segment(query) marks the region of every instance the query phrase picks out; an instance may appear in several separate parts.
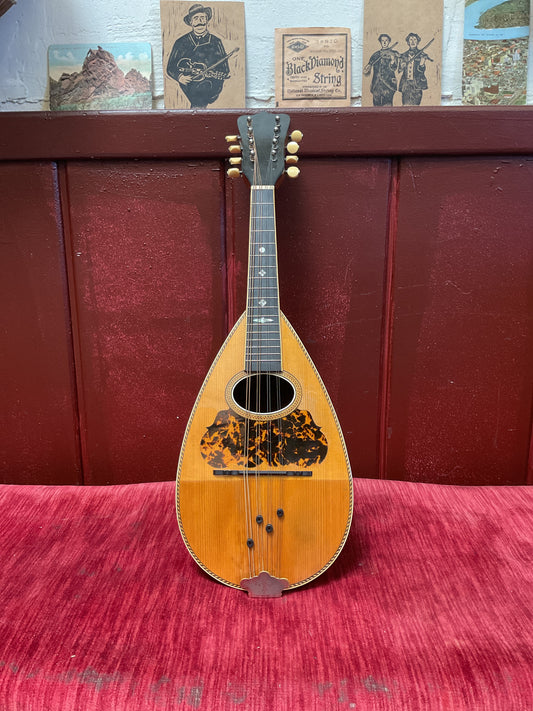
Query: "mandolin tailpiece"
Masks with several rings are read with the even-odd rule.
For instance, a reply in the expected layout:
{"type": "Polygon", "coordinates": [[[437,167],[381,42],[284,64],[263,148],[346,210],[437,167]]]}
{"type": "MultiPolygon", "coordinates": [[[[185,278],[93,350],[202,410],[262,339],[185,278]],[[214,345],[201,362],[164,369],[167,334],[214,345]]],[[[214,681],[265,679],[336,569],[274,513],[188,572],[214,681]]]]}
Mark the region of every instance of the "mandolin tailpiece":
{"type": "Polygon", "coordinates": [[[278,578],[271,575],[267,571],[262,571],[257,576],[250,578],[241,580],[240,586],[248,592],[249,597],[256,598],[270,598],[281,597],[283,591],[289,587],[289,581],[284,578],[278,578]]]}

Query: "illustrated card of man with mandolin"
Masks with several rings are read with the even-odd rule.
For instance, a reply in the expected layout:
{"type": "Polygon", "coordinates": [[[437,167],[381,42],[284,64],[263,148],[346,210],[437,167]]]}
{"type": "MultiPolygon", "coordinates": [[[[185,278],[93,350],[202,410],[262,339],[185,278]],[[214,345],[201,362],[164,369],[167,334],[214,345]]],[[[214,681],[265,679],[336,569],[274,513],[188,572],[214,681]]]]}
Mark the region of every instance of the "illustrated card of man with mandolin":
{"type": "Polygon", "coordinates": [[[226,108],[244,105],[244,4],[230,2],[204,4],[164,0],[161,4],[161,14],[163,41],[163,61],[165,72],[165,107],[187,109],[226,108]]]}

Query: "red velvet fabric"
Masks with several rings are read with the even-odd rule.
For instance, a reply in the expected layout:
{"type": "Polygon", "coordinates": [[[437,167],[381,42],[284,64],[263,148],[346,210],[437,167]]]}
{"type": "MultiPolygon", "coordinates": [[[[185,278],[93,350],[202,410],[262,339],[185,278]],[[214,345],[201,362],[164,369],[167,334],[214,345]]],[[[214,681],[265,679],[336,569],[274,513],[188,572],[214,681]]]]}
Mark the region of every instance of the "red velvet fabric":
{"type": "Polygon", "coordinates": [[[255,600],[210,579],[196,565],[183,546],[175,520],[172,482],[92,488],[0,486],[1,579],[0,638],[0,708],[4,711],[213,709],[236,710],[338,709],[431,711],[436,709],[513,711],[533,708],[531,599],[532,517],[533,488],[470,488],[355,479],[355,513],[352,531],[339,560],[311,585],[284,594],[281,599],[255,600]]]}

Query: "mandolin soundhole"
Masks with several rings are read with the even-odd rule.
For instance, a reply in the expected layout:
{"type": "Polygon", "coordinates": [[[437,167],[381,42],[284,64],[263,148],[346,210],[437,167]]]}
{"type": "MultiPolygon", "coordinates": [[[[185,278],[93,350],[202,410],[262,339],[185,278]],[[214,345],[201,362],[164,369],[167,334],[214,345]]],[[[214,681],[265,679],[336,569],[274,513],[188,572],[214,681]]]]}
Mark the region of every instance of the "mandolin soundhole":
{"type": "Polygon", "coordinates": [[[230,405],[235,406],[236,411],[245,416],[252,416],[258,419],[263,418],[267,419],[271,416],[278,417],[282,414],[288,413],[297,406],[299,398],[299,387],[297,381],[287,374],[270,373],[244,374],[240,373],[230,384],[228,395],[230,395],[230,405]]]}

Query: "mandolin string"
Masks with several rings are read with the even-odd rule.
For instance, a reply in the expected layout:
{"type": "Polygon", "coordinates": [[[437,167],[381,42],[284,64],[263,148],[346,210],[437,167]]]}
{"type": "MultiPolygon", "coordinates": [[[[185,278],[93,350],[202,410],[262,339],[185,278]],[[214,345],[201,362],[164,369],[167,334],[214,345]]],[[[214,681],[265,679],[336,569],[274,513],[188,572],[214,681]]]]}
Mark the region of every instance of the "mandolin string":
{"type": "MultiPolygon", "coordinates": [[[[258,279],[261,262],[258,239],[261,234],[262,193],[258,188],[261,182],[261,178],[255,136],[253,145],[255,158],[255,192],[254,197],[255,201],[254,220],[254,298],[255,314],[259,313],[257,308],[262,297],[258,279]]],[[[255,419],[255,500],[256,529],[258,541],[258,553],[263,564],[263,541],[260,534],[262,529],[256,518],[260,515],[260,487],[259,474],[261,438],[261,420],[255,419]]],[[[261,330],[258,325],[253,331],[253,353],[255,361],[255,412],[261,412],[260,394],[261,368],[261,343],[257,338],[257,329],[261,334],[261,330]]]]}
{"type": "MultiPolygon", "coordinates": [[[[244,461],[243,480],[245,515],[246,538],[249,539],[251,536],[251,532],[249,522],[250,518],[249,514],[250,506],[247,483],[248,473],[249,441],[249,422],[246,417],[244,420],[244,461]]],[[[247,546],[248,556],[249,577],[253,577],[253,552],[251,548],[247,546]]]]}
{"type": "MultiPolygon", "coordinates": [[[[257,189],[261,184],[261,173],[254,133],[253,137],[254,163],[254,181],[255,189],[253,193],[254,208],[253,215],[252,279],[254,300],[252,313],[258,314],[257,306],[261,296],[258,286],[258,275],[261,259],[259,249],[259,238],[261,234],[261,191],[257,189]]],[[[263,541],[261,535],[262,529],[256,518],[260,514],[259,505],[260,493],[259,489],[260,441],[260,420],[256,419],[254,423],[255,450],[254,455],[255,517],[252,513],[252,526],[255,519],[255,530],[257,541],[257,548],[258,558],[262,558],[263,541]]],[[[261,412],[260,393],[261,367],[261,360],[260,339],[258,344],[257,333],[257,326],[252,325],[252,346],[251,350],[252,362],[252,371],[255,375],[255,391],[253,400],[255,412],[261,412]]],[[[255,574],[259,573],[256,569],[255,574]]]]}
{"type": "MultiPolygon", "coordinates": [[[[264,287],[263,298],[270,307],[271,255],[270,225],[270,211],[269,192],[270,188],[265,186],[263,197],[264,206],[262,223],[264,228],[264,235],[267,248],[265,252],[265,261],[263,270],[265,275],[261,283],[264,287]]],[[[266,450],[267,454],[267,464],[269,473],[265,482],[266,494],[265,524],[269,523],[271,519],[272,482],[273,478],[271,473],[272,463],[271,440],[271,419],[266,419],[265,425],[267,444],[266,450]]],[[[262,351],[267,352],[266,361],[271,359],[270,339],[271,335],[271,321],[261,329],[261,334],[264,338],[262,344],[262,351]]],[[[264,534],[267,551],[267,570],[272,574],[271,554],[272,546],[272,535],[265,530],[264,534]]],[[[271,395],[271,376],[269,367],[266,376],[266,396],[267,400],[266,410],[269,414],[272,408],[271,395]]],[[[268,312],[269,316],[271,312],[269,308],[268,312]]]]}
{"type": "MultiPolygon", "coordinates": [[[[254,177],[251,204],[251,227],[252,237],[250,247],[251,252],[250,281],[250,291],[252,300],[250,315],[257,314],[257,305],[261,297],[258,291],[258,273],[260,262],[258,239],[260,232],[261,195],[258,189],[260,182],[260,170],[254,134],[253,136],[252,148],[254,152],[254,177]]],[[[263,559],[262,542],[260,534],[261,529],[257,519],[259,512],[259,478],[258,467],[260,463],[260,421],[256,418],[254,422],[254,465],[255,497],[255,517],[252,512],[253,508],[251,497],[250,484],[248,484],[248,494],[251,503],[250,524],[256,535],[257,557],[263,559]]],[[[260,411],[260,380],[261,376],[260,365],[260,352],[257,339],[257,327],[252,316],[251,333],[249,344],[249,355],[252,373],[255,377],[255,392],[251,398],[254,408],[249,405],[248,409],[258,412],[260,411]]],[[[254,570],[254,576],[258,572],[254,570]]]]}
{"type": "MultiPolygon", "coordinates": [[[[270,187],[268,207],[269,249],[269,267],[276,266],[275,235],[275,222],[274,191],[273,187],[270,187]]],[[[269,476],[269,519],[273,522],[274,502],[275,490],[277,487],[276,476],[269,476]]],[[[277,531],[275,526],[274,532],[270,532],[270,573],[275,576],[275,552],[277,541],[277,531]]],[[[276,329],[277,314],[274,314],[273,324],[268,330],[269,344],[268,349],[271,354],[270,358],[274,358],[273,339],[276,329]]],[[[269,429],[270,467],[276,466],[272,460],[272,429],[274,420],[269,420],[269,429]]],[[[277,400],[275,409],[279,408],[279,379],[276,377],[276,385],[274,389],[277,400]]],[[[271,301],[271,288],[269,288],[269,296],[271,301]]],[[[276,269],[270,270],[276,275],[276,269]]],[[[268,286],[272,286],[270,277],[268,286]]],[[[274,287],[277,282],[274,278],[274,287]]],[[[268,394],[272,397],[272,391],[268,394]]],[[[272,405],[269,410],[272,411],[272,405]]]]}
{"type": "MultiPolygon", "coordinates": [[[[264,275],[261,279],[261,298],[270,308],[270,303],[271,253],[271,241],[270,237],[271,219],[270,188],[262,182],[263,186],[261,205],[261,216],[262,236],[265,249],[264,259],[261,263],[261,269],[264,275]]],[[[264,525],[271,521],[272,501],[272,482],[273,478],[270,473],[270,469],[272,465],[270,429],[271,429],[271,421],[267,418],[263,425],[267,440],[266,452],[267,456],[267,464],[269,471],[265,482],[266,494],[266,507],[263,512],[264,525]]],[[[260,351],[266,361],[270,361],[272,356],[270,347],[271,339],[271,320],[260,329],[260,351]]],[[[272,535],[266,531],[265,525],[262,530],[265,543],[267,563],[266,569],[272,573],[271,553],[272,549],[272,535]]],[[[271,412],[271,380],[269,367],[264,374],[266,385],[265,391],[266,403],[264,408],[266,412],[271,412]]],[[[270,309],[266,312],[270,315],[270,309]]]]}
{"type": "MultiPolygon", "coordinates": [[[[255,237],[254,233],[255,225],[256,196],[253,188],[256,184],[257,177],[256,172],[256,162],[254,162],[254,176],[250,196],[250,220],[249,229],[250,233],[249,246],[249,262],[247,296],[248,294],[245,352],[245,364],[251,364],[253,353],[253,282],[255,266],[255,237]]],[[[254,540],[254,533],[251,494],[249,478],[250,456],[250,447],[252,434],[251,429],[251,418],[245,415],[244,422],[244,433],[246,454],[244,463],[243,480],[243,491],[245,506],[245,516],[247,543],[254,540]]],[[[255,577],[255,560],[254,543],[248,546],[248,553],[250,573],[249,577],[255,577]]],[[[252,398],[250,377],[247,377],[246,384],[245,409],[251,412],[252,398]]]]}
{"type": "MultiPolygon", "coordinates": [[[[276,215],[275,208],[274,188],[272,186],[271,191],[271,203],[269,203],[270,218],[269,225],[271,232],[271,247],[272,251],[271,264],[277,267],[276,244],[276,223],[275,219],[276,215]]],[[[275,528],[272,536],[272,551],[270,568],[273,576],[276,574],[275,563],[276,558],[275,551],[279,549],[279,537],[276,523],[274,523],[275,528]]],[[[272,481],[270,488],[271,496],[269,511],[271,520],[274,520],[274,495],[279,486],[278,477],[271,477],[272,481]]],[[[271,340],[279,329],[279,303],[276,298],[276,303],[278,303],[278,310],[274,317],[274,325],[273,332],[270,335],[271,340]]],[[[276,378],[275,392],[276,400],[276,410],[278,410],[280,405],[280,379],[276,378]]],[[[270,420],[270,428],[271,448],[272,446],[272,427],[275,420],[270,420]]],[[[277,277],[277,268],[272,270],[277,277]]],[[[274,286],[277,287],[277,278],[274,281],[274,286]]],[[[277,339],[274,345],[277,346],[277,339]]],[[[276,462],[277,467],[280,462],[276,462]]]]}
{"type": "MultiPolygon", "coordinates": [[[[253,548],[248,545],[248,541],[252,538],[251,516],[248,477],[249,473],[250,439],[250,421],[248,417],[244,417],[244,446],[245,452],[243,474],[243,490],[245,514],[245,523],[248,555],[249,571],[249,578],[253,577],[254,561],[253,548]]],[[[245,406],[246,410],[250,410],[250,402],[249,381],[246,381],[246,388],[245,406]]],[[[252,215],[252,204],[250,207],[250,235],[251,237],[252,215]]],[[[249,273],[248,278],[249,279],[247,294],[250,299],[250,282],[251,276],[249,273]]],[[[248,316],[250,313],[250,303],[247,307],[248,316]]],[[[253,200],[253,191],[251,191],[251,204],[253,200]]],[[[247,322],[247,331],[251,327],[247,322]]],[[[251,251],[251,242],[249,248],[251,251]]],[[[245,348],[249,341],[247,341],[245,348]]]]}
{"type": "MultiPolygon", "coordinates": [[[[263,235],[264,200],[263,191],[259,186],[263,185],[256,142],[254,133],[253,140],[253,146],[255,159],[254,164],[254,182],[256,187],[255,191],[254,232],[254,297],[256,306],[260,304],[264,296],[262,286],[263,281],[259,273],[263,267],[258,236],[262,241],[263,235]]],[[[255,513],[258,548],[258,555],[261,561],[261,569],[264,569],[264,523],[259,523],[258,516],[262,515],[261,506],[261,476],[259,467],[261,463],[261,446],[262,422],[258,418],[255,422],[255,513]]],[[[256,376],[255,411],[261,412],[262,347],[262,334],[263,324],[258,325],[253,331],[254,348],[253,350],[256,361],[255,372],[256,376]]],[[[256,308],[256,314],[260,313],[256,308]]]]}
{"type": "MultiPolygon", "coordinates": [[[[276,278],[277,312],[277,333],[279,341],[280,367],[280,371],[283,372],[282,348],[281,333],[281,314],[279,292],[279,280],[276,278]]],[[[283,417],[280,416],[277,421],[278,431],[278,457],[277,466],[286,466],[283,450],[283,417]]],[[[277,569],[278,577],[280,577],[281,565],[282,531],[281,518],[277,517],[276,522],[277,538],[277,569]]],[[[273,221],[276,267],[276,276],[278,273],[277,266],[278,262],[277,257],[277,235],[275,219],[275,208],[273,204],[273,221]]],[[[281,407],[281,378],[276,379],[276,390],[278,409],[281,407]]],[[[279,483],[278,505],[276,508],[282,508],[282,492],[284,487],[284,483],[280,478],[279,483]]],[[[275,196],[273,190],[273,203],[275,202],[275,196]]]]}
{"type": "MultiPolygon", "coordinates": [[[[245,519],[246,537],[248,541],[252,534],[250,527],[250,507],[248,485],[248,472],[249,450],[249,419],[245,417],[244,420],[244,451],[243,474],[243,490],[245,514],[245,519]]],[[[249,578],[253,577],[253,551],[249,546],[247,547],[248,555],[249,578]]],[[[248,392],[246,398],[246,406],[248,409],[248,392]]]]}
{"type": "MultiPolygon", "coordinates": [[[[279,347],[280,375],[283,371],[281,335],[281,320],[279,293],[278,270],[275,195],[275,190],[272,186],[271,224],[273,251],[273,260],[275,276],[274,285],[276,293],[275,298],[276,309],[274,334],[276,339],[275,343],[276,351],[279,347]]],[[[272,517],[275,521],[275,547],[276,555],[273,554],[272,567],[273,573],[279,577],[281,548],[280,519],[275,516],[275,512],[280,506],[281,498],[284,482],[282,477],[276,477],[275,487],[277,499],[271,506],[272,517]]],[[[282,467],[284,463],[281,457],[280,441],[283,425],[282,416],[271,422],[271,436],[275,421],[277,424],[277,445],[275,449],[275,467],[282,467]]],[[[276,410],[280,410],[282,405],[281,396],[281,378],[277,376],[275,388],[276,410]]]]}
{"type": "MultiPolygon", "coordinates": [[[[261,222],[263,230],[263,238],[266,245],[264,263],[260,264],[265,275],[261,278],[261,298],[270,307],[269,293],[270,269],[270,241],[268,237],[269,221],[269,212],[268,187],[265,186],[262,192],[262,215],[261,222]]],[[[264,525],[268,523],[271,517],[271,497],[272,477],[270,471],[272,465],[270,429],[270,421],[267,417],[264,423],[267,445],[265,449],[266,453],[268,472],[265,482],[266,494],[266,507],[264,511],[264,525]]],[[[266,361],[270,360],[270,323],[263,325],[260,331],[261,337],[260,353],[266,353],[266,361]]],[[[263,527],[263,537],[265,541],[266,555],[266,569],[271,573],[271,536],[263,527]]],[[[271,409],[271,386],[270,367],[265,374],[266,387],[265,391],[266,401],[265,411],[269,413],[271,409]]]]}

